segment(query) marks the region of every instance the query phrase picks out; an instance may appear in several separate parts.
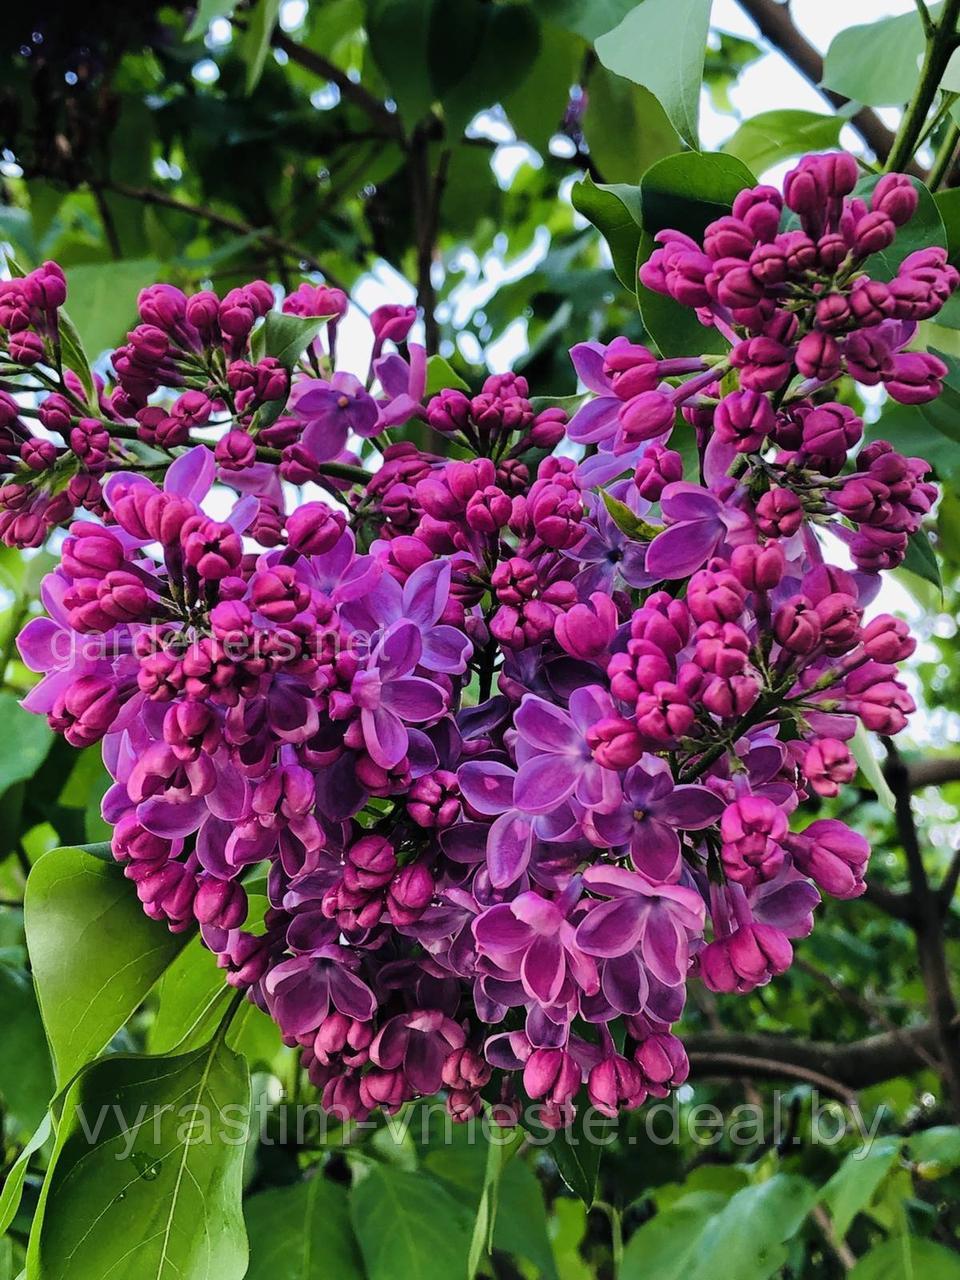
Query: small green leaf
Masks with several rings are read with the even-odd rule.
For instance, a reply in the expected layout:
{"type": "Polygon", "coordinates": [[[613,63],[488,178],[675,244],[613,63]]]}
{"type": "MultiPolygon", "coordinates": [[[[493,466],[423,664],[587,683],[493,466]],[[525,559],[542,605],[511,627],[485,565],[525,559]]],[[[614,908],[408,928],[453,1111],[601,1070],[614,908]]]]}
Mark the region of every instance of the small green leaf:
{"type": "Polygon", "coordinates": [[[66,1277],[124,1276],[124,1280],[243,1280],[247,1263],[247,1248],[241,1205],[243,1154],[250,1113],[250,1086],[245,1064],[217,1036],[212,1042],[188,1054],[172,1057],[112,1056],[88,1065],[67,1090],[52,1160],[43,1187],[28,1250],[28,1268],[34,1280],[62,1280],[66,1277]]]}
{"type": "Polygon", "coordinates": [[[4,733],[0,737],[0,794],[16,783],[30,779],[46,758],[54,741],[54,737],[44,717],[25,711],[20,705],[15,695],[3,689],[0,693],[0,722],[4,727],[4,733]]]}
{"type": "Polygon", "coordinates": [[[572,188],[571,197],[574,208],[592,223],[603,236],[610,250],[615,273],[623,286],[632,292],[636,289],[637,255],[642,233],[640,187],[627,184],[596,184],[588,174],[572,188]]]}
{"type": "Polygon", "coordinates": [[[223,17],[229,17],[237,6],[239,0],[199,0],[193,19],[186,33],[185,40],[190,41],[202,38],[214,20],[223,17]]]}
{"type": "Polygon", "coordinates": [[[929,1239],[910,1235],[905,1235],[879,1244],[862,1256],[855,1267],[847,1273],[848,1280],[960,1280],[960,1257],[953,1251],[929,1239]]]}
{"type": "Polygon", "coordinates": [[[154,258],[145,258],[104,263],[83,263],[66,269],[69,311],[78,339],[92,358],[96,359],[105,351],[122,343],[127,332],[135,322],[137,297],[140,291],[156,279],[161,266],[154,258]]]}
{"type": "Polygon", "coordinates": [[[431,355],[427,361],[426,396],[432,396],[444,389],[454,389],[467,393],[471,390],[469,385],[458,375],[445,358],[439,355],[431,355]]]}
{"type": "Polygon", "coordinates": [[[879,762],[873,752],[865,727],[858,721],[856,732],[850,743],[851,751],[866,781],[876,794],[879,801],[892,812],[895,807],[895,799],[883,772],[879,762]]]}
{"type": "Polygon", "coordinates": [[[0,1193],[0,1238],[4,1235],[17,1214],[22,1197],[25,1178],[31,1159],[45,1144],[53,1133],[52,1117],[47,1113],[43,1118],[34,1134],[21,1151],[15,1163],[8,1171],[0,1193]]]}
{"type": "Polygon", "coordinates": [[[938,560],[926,532],[922,529],[909,536],[906,554],[902,563],[902,567],[914,573],[937,588],[942,594],[943,586],[938,560]]]}
{"type": "Polygon", "coordinates": [[[720,1212],[712,1216],[706,1224],[690,1260],[691,1266],[683,1273],[687,1280],[768,1280],[779,1272],[788,1257],[785,1243],[796,1234],[817,1197],[813,1186],[803,1177],[779,1173],[766,1180],[737,1192],[720,1212]]]}
{"type": "Polygon", "coordinates": [[[601,491],[601,496],[607,511],[618,528],[630,538],[639,541],[649,541],[659,533],[661,529],[646,522],[639,517],[623,502],[614,497],[606,491],[601,491]]]}
{"type": "Polygon", "coordinates": [[[710,17],[711,0],[645,0],[629,13],[618,26],[596,40],[595,47],[599,61],[610,70],[647,88],[659,101],[683,140],[694,150],[699,150],[698,118],[700,94],[710,17]]]}
{"type": "Polygon", "coordinates": [[[937,1179],[960,1167],[960,1126],[949,1126],[941,1125],[912,1134],[907,1140],[906,1156],[917,1166],[918,1175],[926,1179],[937,1179]]]}
{"type": "Polygon", "coordinates": [[[241,43],[241,52],[246,68],[245,89],[248,96],[252,93],[261,79],[274,30],[279,14],[281,0],[257,0],[246,13],[247,29],[241,43]]]}
{"type": "Polygon", "coordinates": [[[303,317],[270,310],[265,317],[262,329],[262,356],[274,357],[286,368],[292,370],[324,326],[333,317],[303,317]]]}
{"type": "Polygon", "coordinates": [[[363,1266],[350,1221],[347,1193],[342,1187],[316,1173],[306,1181],[290,1186],[270,1189],[248,1199],[244,1205],[250,1249],[250,1263],[245,1280],[364,1280],[363,1266]]]}
{"type": "Polygon", "coordinates": [[[61,310],[58,314],[58,323],[62,362],[65,368],[73,370],[80,379],[92,408],[97,405],[97,396],[96,387],[90,364],[77,328],[65,311],[61,310]]]}
{"type": "Polygon", "coordinates": [[[3,1053],[0,1057],[0,1093],[7,1111],[26,1132],[32,1132],[40,1123],[54,1092],[54,1083],[48,1047],[33,985],[27,975],[0,964],[0,1025],[3,1029],[3,1053]]]}
{"type": "Polygon", "coordinates": [[[44,855],[33,868],[26,885],[25,916],[27,942],[44,1024],[52,1051],[58,1086],[67,1083],[77,1070],[103,1050],[189,939],[187,934],[174,935],[144,914],[132,883],[125,878],[120,869],[79,848],[59,848],[44,855]]]}
{"type": "Polygon", "coordinates": [[[351,1218],[365,1264],[367,1280],[451,1280],[466,1275],[472,1234],[472,1214],[438,1183],[421,1173],[410,1173],[394,1168],[379,1166],[373,1168],[354,1188],[351,1195],[351,1218]]]}

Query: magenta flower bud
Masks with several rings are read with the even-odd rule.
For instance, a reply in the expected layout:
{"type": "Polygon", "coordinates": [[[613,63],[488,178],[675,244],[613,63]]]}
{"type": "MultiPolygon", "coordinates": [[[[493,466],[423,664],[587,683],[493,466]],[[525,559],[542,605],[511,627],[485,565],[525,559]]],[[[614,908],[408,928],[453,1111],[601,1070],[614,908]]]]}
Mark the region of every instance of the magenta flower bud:
{"type": "Polygon", "coordinates": [[[918,404],[928,402],[938,397],[942,391],[942,383],[947,373],[947,367],[939,358],[928,353],[908,352],[890,356],[890,369],[883,376],[884,385],[892,398],[903,404],[918,404]]]}
{"type": "Polygon", "coordinates": [[[833,592],[816,601],[816,610],[821,622],[821,637],[825,652],[835,656],[849,652],[857,643],[860,637],[860,620],[862,613],[855,598],[843,592],[833,592]]]}
{"type": "Polygon", "coordinates": [[[89,418],[82,418],[68,432],[68,443],[71,450],[88,470],[101,471],[109,455],[110,438],[104,423],[97,419],[89,418]]]}
{"type": "Polygon", "coordinates": [[[617,607],[610,597],[601,592],[592,593],[589,603],[579,603],[557,617],[555,624],[555,633],[557,641],[565,651],[574,657],[586,661],[596,661],[609,653],[611,644],[618,625],[617,607]]]}
{"type": "Polygon", "coordinates": [[[141,290],[137,300],[138,311],[142,321],[170,333],[186,315],[187,301],[186,295],[179,289],[168,284],[158,283],[141,290]]]}
{"type": "Polygon", "coordinates": [[[728,215],[714,221],[705,228],[703,238],[704,251],[713,259],[734,258],[745,259],[749,258],[756,244],[756,236],[752,234],[748,226],[737,218],[728,215]]]}
{"type": "Polygon", "coordinates": [[[679,453],[661,445],[651,445],[640,459],[634,475],[634,483],[642,498],[651,502],[658,501],[665,487],[669,484],[683,479],[683,459],[679,453]]]}
{"type": "Polygon", "coordinates": [[[896,227],[892,219],[884,211],[874,210],[858,220],[854,229],[851,248],[858,257],[865,258],[890,246],[894,241],[896,234],[896,227]]]}
{"type": "Polygon", "coordinates": [[[887,569],[895,568],[902,563],[906,553],[908,540],[906,533],[894,532],[886,533],[879,529],[865,528],[849,542],[850,555],[859,570],[874,573],[887,569]]]}
{"type": "Polygon", "coordinates": [[[871,209],[883,213],[897,226],[902,226],[915,215],[919,199],[917,191],[909,177],[900,173],[889,173],[880,178],[873,191],[871,198],[871,209]]]}
{"type": "Polygon", "coordinates": [[[444,1083],[448,1088],[460,1091],[474,1090],[482,1088],[489,1082],[492,1074],[492,1068],[479,1053],[468,1047],[454,1048],[444,1061],[442,1077],[444,1083]]]}
{"type": "Polygon", "coordinates": [[[749,261],[751,274],[763,286],[775,286],[781,284],[786,280],[789,270],[785,251],[783,247],[776,244],[765,243],[757,246],[750,255],[749,261]]]}
{"type": "Polygon", "coordinates": [[[433,899],[436,887],[433,874],[424,863],[412,863],[400,869],[389,885],[387,904],[391,919],[395,924],[402,925],[411,924],[421,916],[433,899]]]}
{"type": "Polygon", "coordinates": [[[848,297],[850,307],[854,317],[860,324],[870,326],[880,323],[894,311],[894,300],[887,285],[882,282],[860,277],[855,283],[848,297]]]}
{"type": "Polygon", "coordinates": [[[694,620],[699,623],[714,622],[732,622],[741,616],[745,601],[745,592],[737,576],[726,568],[717,569],[707,568],[696,572],[690,579],[687,594],[687,605],[694,620]]]}
{"type": "Polygon", "coordinates": [[[892,375],[893,367],[892,357],[889,344],[881,333],[867,330],[853,332],[844,340],[843,353],[847,370],[852,377],[865,385],[877,385],[887,377],[892,375]]]}
{"type": "Polygon", "coordinates": [[[383,887],[391,881],[397,870],[395,850],[389,841],[379,836],[370,835],[362,837],[349,848],[347,856],[351,865],[356,869],[359,881],[366,888],[370,889],[383,887]]]}
{"type": "Polygon", "coordinates": [[[749,543],[736,547],[731,554],[731,569],[743,587],[750,591],[760,592],[773,590],[779,583],[785,571],[786,560],[779,542],[771,541],[764,544],[749,543]]]}
{"type": "Polygon", "coordinates": [[[647,1036],[637,1046],[634,1052],[634,1061],[639,1071],[645,1088],[652,1096],[662,1098],[685,1082],[689,1073],[689,1063],[684,1047],[678,1037],[666,1032],[656,1032],[647,1036]]]}
{"type": "Polygon", "coordinates": [[[185,318],[201,335],[208,343],[216,333],[219,315],[220,301],[216,294],[210,291],[201,291],[187,298],[185,305],[185,318]]]}
{"type": "Polygon", "coordinates": [[[759,449],[768,435],[772,432],[775,425],[775,414],[769,401],[759,390],[743,390],[730,393],[722,399],[716,408],[714,416],[714,429],[719,440],[735,445],[739,452],[750,452],[759,449]]]}
{"type": "Polygon", "coordinates": [[[664,654],[674,657],[685,645],[691,629],[691,619],[688,607],[682,600],[675,599],[666,592],[660,591],[650,596],[642,607],[634,613],[631,623],[631,637],[635,640],[649,642],[664,654]]]}
{"type": "Polygon", "coordinates": [[[666,681],[655,683],[651,692],[641,692],[637,699],[635,711],[638,729],[645,739],[662,746],[676,742],[691,732],[696,716],[688,694],[677,685],[666,681]]]}
{"type": "Polygon", "coordinates": [[[756,505],[756,516],[757,526],[761,533],[769,537],[790,537],[801,527],[804,511],[800,498],[790,490],[779,488],[770,490],[761,496],[756,505]]]}
{"type": "Polygon", "coordinates": [[[817,794],[830,798],[837,797],[842,785],[851,781],[856,775],[857,765],[845,743],[833,738],[822,738],[810,745],[806,750],[803,763],[803,776],[817,794]]]}
{"type": "Polygon", "coordinates": [[[242,471],[252,466],[256,460],[256,443],[248,433],[239,429],[233,429],[217,441],[214,452],[218,465],[225,471],[242,471]]]}
{"type": "MultiPolygon", "coordinates": [[[[560,406],[546,408],[536,417],[530,429],[528,438],[531,446],[538,449],[554,449],[565,436],[568,420],[566,413],[560,406]]],[[[502,484],[501,471],[502,463],[498,470],[498,481],[502,484]]],[[[510,460],[510,465],[517,466],[516,460],[510,460]]]]}
{"type": "Polygon", "coordinates": [[[833,332],[841,330],[849,324],[853,314],[847,296],[839,293],[832,293],[824,296],[817,302],[815,310],[817,327],[822,330],[833,332]]]}
{"type": "Polygon", "coordinates": [[[790,842],[795,864],[802,873],[810,876],[821,889],[835,897],[847,899],[859,896],[865,889],[863,878],[870,855],[870,847],[865,838],[839,820],[823,819],[810,824],[801,835],[790,842]]]}
{"type": "Polygon", "coordinates": [[[756,702],[761,689],[761,681],[756,673],[749,671],[742,674],[732,675],[716,675],[708,679],[703,686],[700,693],[701,701],[710,714],[724,720],[743,716],[756,702]]]}
{"type": "Polygon", "coordinates": [[[787,935],[774,926],[753,922],[741,926],[732,934],[709,943],[698,956],[699,971],[704,984],[711,990],[724,993],[745,993],[765,984],[788,969],[793,959],[793,950],[787,935]]]}
{"type": "Polygon", "coordinates": [[[804,231],[790,231],[776,237],[775,243],[784,254],[789,272],[793,274],[800,275],[816,267],[818,260],[816,243],[804,231]]]}
{"type": "Polygon", "coordinates": [[[262,978],[270,964],[269,939],[241,931],[236,935],[232,935],[225,950],[218,954],[218,966],[226,970],[226,981],[235,988],[241,989],[251,986],[262,978]]]}
{"type": "Polygon", "coordinates": [[[211,581],[218,580],[236,571],[242,559],[242,544],[239,537],[229,524],[223,523],[201,516],[193,516],[185,521],[180,531],[180,536],[187,564],[195,568],[201,577],[211,581]]]}
{"type": "Polygon", "coordinates": [[[190,427],[203,425],[209,419],[213,406],[209,396],[200,391],[186,391],[175,400],[171,409],[171,415],[186,423],[190,427]]]}
{"type": "Polygon", "coordinates": [[[440,829],[448,827],[458,819],[461,808],[459,787],[456,774],[447,770],[438,769],[415,780],[408,791],[407,800],[407,811],[414,822],[423,829],[440,829]]]}
{"type": "Polygon", "coordinates": [[[635,723],[621,717],[612,717],[595,722],[587,731],[587,743],[596,761],[606,769],[621,770],[628,768],[637,762],[643,753],[643,745],[635,723]]]}
{"type": "Polygon", "coordinates": [[[324,502],[316,501],[299,506],[287,519],[287,538],[289,547],[303,555],[322,555],[331,549],[339,540],[346,526],[346,519],[342,513],[335,511],[324,502]]]}
{"type": "Polygon", "coordinates": [[[151,610],[150,599],[145,586],[140,579],[132,574],[121,571],[114,571],[106,574],[99,586],[97,593],[97,602],[103,614],[113,622],[126,623],[146,620],[151,610]]]}
{"type": "Polygon", "coordinates": [[[245,339],[253,328],[257,315],[244,289],[231,289],[219,304],[217,322],[222,333],[234,339],[245,339]]]}
{"type": "Polygon", "coordinates": [[[721,847],[721,863],[728,878],[744,885],[748,890],[774,877],[782,866],[784,855],[782,842],[788,831],[787,819],[782,810],[765,796],[744,796],[726,807],[720,821],[721,847]]]}
{"type": "Polygon", "coordinates": [[[821,236],[817,241],[817,258],[821,270],[829,274],[835,271],[847,256],[848,252],[847,242],[840,233],[831,233],[821,236]]]}
{"type": "Polygon", "coordinates": [[[622,1055],[610,1054],[590,1069],[587,1081],[587,1091],[591,1104],[602,1114],[615,1119],[621,1108],[634,1109],[642,1104],[647,1095],[640,1069],[622,1055]]]}
{"type": "Polygon", "coordinates": [[[614,393],[624,402],[642,393],[656,389],[661,380],[660,363],[657,358],[646,346],[633,343],[623,337],[617,337],[607,346],[603,360],[603,372],[610,379],[614,393]]]}
{"type": "MultiPolygon", "coordinates": [[[[694,307],[707,306],[711,300],[705,281],[713,266],[712,260],[698,250],[673,253],[665,262],[665,277],[666,291],[683,306],[694,307]]],[[[649,263],[640,269],[640,280],[648,287],[656,287],[647,283],[652,276],[644,270],[649,263]]]]}
{"type": "Polygon", "coordinates": [[[289,565],[277,565],[271,568],[258,571],[250,580],[250,591],[251,603],[257,612],[274,623],[289,623],[310,605],[310,589],[299,580],[295,568],[289,565]]]}
{"type": "Polygon", "coordinates": [[[721,305],[734,309],[744,309],[753,307],[763,297],[763,286],[752,274],[749,266],[739,258],[721,258],[714,263],[712,272],[706,277],[706,286],[710,293],[721,305]]]}
{"type": "Polygon", "coordinates": [[[798,596],[780,606],[773,617],[773,629],[776,640],[787,653],[799,656],[807,656],[820,644],[822,626],[819,615],[813,605],[806,597],[798,596]]]}
{"type": "Polygon", "coordinates": [[[72,746],[83,748],[97,743],[109,732],[121,709],[121,703],[114,681],[93,674],[82,676],[67,688],[56,702],[48,717],[52,728],[63,735],[72,746]]]}
{"type": "Polygon", "coordinates": [[[63,396],[58,393],[50,393],[39,406],[39,420],[46,429],[65,436],[75,412],[69,401],[63,396]]]}
{"type": "Polygon", "coordinates": [[[886,613],[873,618],[863,629],[861,637],[865,651],[870,659],[884,663],[899,663],[912,655],[916,648],[916,640],[910,635],[907,623],[886,613]]]}
{"type": "Polygon", "coordinates": [[[52,441],[36,438],[30,438],[21,445],[19,452],[20,458],[26,467],[35,472],[41,472],[53,466],[59,455],[59,451],[52,441]]]}
{"type": "Polygon", "coordinates": [[[571,1102],[578,1091],[582,1081],[581,1069],[572,1055],[565,1050],[557,1048],[540,1048],[534,1050],[524,1064],[522,1085],[531,1099],[544,1099],[548,1105],[561,1107],[571,1102]]]}
{"type": "Polygon", "coordinates": [[[472,495],[467,503],[465,515],[466,523],[471,529],[484,534],[493,534],[506,526],[510,519],[513,505],[510,497],[495,485],[490,485],[472,495]]]}
{"type": "Polygon", "coordinates": [[[673,425],[676,415],[674,400],[668,393],[656,390],[650,390],[639,394],[625,403],[618,413],[624,439],[630,446],[663,434],[673,425]]]}
{"type": "Polygon", "coordinates": [[[398,344],[406,339],[417,317],[417,307],[395,304],[387,304],[377,308],[370,314],[370,321],[377,347],[381,347],[386,340],[398,344]]]}
{"type": "Polygon", "coordinates": [[[43,341],[39,334],[31,331],[24,330],[10,335],[7,343],[10,359],[14,364],[29,367],[40,362],[43,358],[44,352],[44,346],[43,341]]]}
{"type": "Polygon", "coordinates": [[[837,341],[831,334],[814,331],[804,335],[796,349],[796,366],[806,378],[814,378],[823,383],[830,383],[840,375],[840,349],[837,345],[837,341]]]}
{"type": "Polygon", "coordinates": [[[742,387],[757,392],[775,391],[791,377],[793,366],[793,350],[770,337],[758,336],[735,345],[730,354],[731,365],[740,370],[740,382],[742,387]]]}
{"type": "Polygon", "coordinates": [[[471,410],[470,401],[461,391],[454,389],[444,389],[429,401],[427,408],[427,421],[434,430],[446,434],[464,430],[469,423],[471,410]]]}
{"type": "Polygon", "coordinates": [[[250,609],[244,602],[236,600],[220,601],[210,612],[210,622],[213,633],[218,639],[225,640],[240,639],[252,628],[252,617],[250,609]]]}
{"type": "Polygon", "coordinates": [[[842,460],[850,449],[863,437],[863,422],[848,405],[831,402],[817,406],[804,415],[802,422],[802,448],[805,453],[827,459],[842,460]]]}
{"type": "Polygon", "coordinates": [[[246,919],[248,911],[247,893],[239,882],[221,880],[209,875],[201,875],[197,881],[196,895],[193,900],[194,915],[199,923],[225,930],[238,929],[246,919]]]}
{"type": "Polygon", "coordinates": [[[741,221],[755,238],[765,242],[773,240],[778,231],[783,203],[781,192],[766,184],[741,191],[735,198],[732,207],[733,217],[741,221]]]}

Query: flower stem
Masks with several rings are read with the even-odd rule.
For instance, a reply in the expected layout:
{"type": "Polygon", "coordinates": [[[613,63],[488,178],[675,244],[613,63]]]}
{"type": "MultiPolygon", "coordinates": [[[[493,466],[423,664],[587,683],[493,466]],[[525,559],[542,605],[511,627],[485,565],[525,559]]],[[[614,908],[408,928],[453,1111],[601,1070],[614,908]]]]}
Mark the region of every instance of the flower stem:
{"type": "Polygon", "coordinates": [[[929,23],[926,29],[926,45],[917,88],[903,115],[885,166],[887,172],[901,170],[910,162],[923,134],[927,118],[951,56],[960,41],[956,31],[957,18],[960,14],[960,0],[946,0],[939,19],[935,24],[929,23]]]}
{"type": "Polygon", "coordinates": [[[932,191],[937,191],[949,172],[960,140],[960,127],[952,120],[937,152],[927,179],[927,184],[932,191]]]}

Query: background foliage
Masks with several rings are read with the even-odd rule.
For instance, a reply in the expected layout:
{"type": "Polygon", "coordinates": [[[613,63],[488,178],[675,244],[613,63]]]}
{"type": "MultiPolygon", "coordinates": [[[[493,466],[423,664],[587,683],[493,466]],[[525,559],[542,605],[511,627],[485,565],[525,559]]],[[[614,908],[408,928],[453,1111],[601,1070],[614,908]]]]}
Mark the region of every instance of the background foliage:
{"type": "MultiPolygon", "coordinates": [[[[52,557],[1,551],[0,764],[0,1280],[170,1277],[447,1280],[458,1275],[762,1280],[766,1276],[960,1276],[960,1026],[952,983],[959,954],[960,757],[948,747],[960,722],[956,621],[960,584],[960,302],[924,338],[953,362],[947,393],[931,406],[864,405],[872,433],[933,462],[945,493],[927,538],[916,544],[896,597],[922,637],[913,676],[922,707],[903,755],[863,759],[862,787],[838,811],[868,836],[875,851],[869,894],[858,902],[832,903],[789,974],[743,999],[698,995],[684,1019],[693,1077],[679,1096],[678,1141],[659,1142],[645,1112],[624,1121],[603,1150],[508,1135],[502,1144],[430,1126],[412,1112],[374,1130],[296,1133],[285,1121],[306,1096],[292,1056],[255,1009],[225,1023],[230,998],[199,942],[150,924],[106,853],[98,804],[107,780],[96,750],[77,753],[16,706],[29,678],[12,645],[52,557]],[[82,1117],[100,1104],[194,1102],[244,1114],[253,1098],[267,1117],[263,1133],[245,1146],[193,1142],[171,1120],[158,1149],[109,1119],[90,1143],[82,1117]],[[738,1145],[728,1127],[734,1107],[762,1105],[766,1131],[738,1145]],[[718,1107],[727,1127],[695,1130],[687,1122],[705,1103],[718,1107]],[[840,1141],[826,1146],[811,1126],[818,1100],[840,1141]],[[878,1135],[864,1154],[858,1117],[878,1135]]],[[[755,41],[711,28],[711,0],[314,0],[200,0],[199,5],[42,4],[5,15],[0,84],[0,237],[25,267],[53,256],[67,268],[70,313],[92,357],[119,342],[134,319],[137,290],[155,279],[225,290],[256,274],[288,284],[316,271],[372,306],[403,290],[423,307],[426,339],[471,386],[512,356],[538,393],[576,391],[566,352],[572,342],[621,334],[684,347],[666,301],[636,294],[636,266],[660,225],[703,226],[744,183],[802,152],[850,141],[867,162],[912,168],[933,190],[917,226],[960,260],[958,5],[954,0],[841,32],[821,59],[777,0],[739,0],[757,28],[755,41]],[[715,110],[729,112],[737,79],[771,44],[824,92],[821,112],[772,108],[732,126],[720,154],[698,151],[702,86],[715,110]]]]}

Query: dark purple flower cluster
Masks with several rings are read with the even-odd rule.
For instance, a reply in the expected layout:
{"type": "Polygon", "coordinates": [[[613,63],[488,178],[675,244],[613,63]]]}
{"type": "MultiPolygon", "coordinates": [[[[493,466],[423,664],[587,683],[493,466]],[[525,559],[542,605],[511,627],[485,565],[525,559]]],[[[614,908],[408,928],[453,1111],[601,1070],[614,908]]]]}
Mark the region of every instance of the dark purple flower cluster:
{"type": "MultiPolygon", "coordinates": [[[[330,317],[291,371],[254,352],[274,295],[259,282],[219,298],[154,286],[141,297],[142,322],[113,360],[119,385],[83,411],[85,463],[74,440],[77,388],[47,347],[41,356],[54,387],[37,411],[65,446],[23,433],[18,484],[28,505],[57,476],[93,476],[97,519],[74,521],[19,648],[41,679],[24,701],[79,747],[99,742],[114,783],[103,802],[116,854],[149,914],[177,931],[197,926],[231,983],[273,1016],[330,1108],[351,1117],[444,1089],[452,1115],[467,1119],[490,1100],[502,1122],[531,1100],[548,1126],[567,1124],[582,1093],[606,1115],[668,1093],[688,1071],[676,1024],[692,976],[719,992],[748,991],[786,969],[822,892],[843,898],[863,892],[868,844],[839,821],[800,818],[809,795],[835,796],[857,771],[849,744],[857,726],[895,734],[913,707],[896,667],[915,647],[902,622],[868,612],[882,570],[896,564],[935,496],[923,463],[876,442],[858,452],[863,423],[830,389],[869,349],[889,390],[936,393],[942,371],[931,358],[901,351],[918,316],[933,314],[957,281],[936,250],[906,259],[896,280],[882,286],[861,269],[913,213],[916,192],[905,178],[881,179],[868,205],[848,197],[857,175],[849,157],[809,157],[786,181],[786,202],[803,229],[782,231],[782,197],[767,187],[744,193],[699,245],[668,232],[643,275],[731,337],[730,356],[664,360],[624,339],[574,348],[574,363],[591,396],[568,424],[560,408],[536,409],[522,376],[491,376],[474,396],[454,388],[426,397],[427,356],[410,340],[413,309],[385,307],[372,316],[372,362],[364,380],[336,367],[336,329],[346,298],[306,284],[282,304],[289,315],[330,317]],[[133,437],[169,459],[160,486],[126,444],[133,437]],[[698,472],[686,476],[673,431],[697,433],[698,472]],[[415,419],[436,433],[435,453],[392,433],[415,419]],[[827,561],[829,533],[850,549],[852,569],[827,561]],[[213,486],[237,495],[223,519],[210,514],[213,486]]],[[[49,312],[23,310],[39,335],[49,312]]],[[[39,519],[69,519],[72,501],[39,519]]]]}

